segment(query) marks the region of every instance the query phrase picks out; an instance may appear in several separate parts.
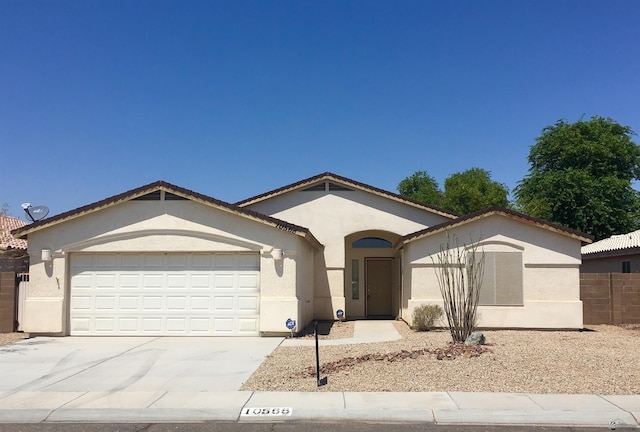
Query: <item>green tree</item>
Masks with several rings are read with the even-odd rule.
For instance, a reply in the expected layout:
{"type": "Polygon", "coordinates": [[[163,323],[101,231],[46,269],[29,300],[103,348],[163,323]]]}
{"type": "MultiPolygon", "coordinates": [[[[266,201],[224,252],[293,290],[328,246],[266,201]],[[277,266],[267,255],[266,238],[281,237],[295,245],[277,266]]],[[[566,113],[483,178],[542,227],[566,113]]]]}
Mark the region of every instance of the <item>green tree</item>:
{"type": "Polygon", "coordinates": [[[640,196],[632,187],[632,181],[640,178],[640,147],[631,140],[635,134],[629,126],[623,126],[609,118],[594,116],[589,121],[579,120],[573,124],[561,119],[553,125],[545,127],[530,150],[528,161],[530,166],[528,175],[520,181],[514,192],[518,205],[522,211],[532,216],[552,221],[591,234],[600,239],[637,229],[640,209],[640,196]]]}
{"type": "Polygon", "coordinates": [[[506,186],[498,182],[491,180],[490,172],[480,168],[472,168],[462,172],[453,174],[446,179],[444,185],[444,199],[443,206],[447,209],[462,214],[468,214],[495,205],[506,207],[510,204],[507,197],[509,192],[506,186]]]}
{"type": "Polygon", "coordinates": [[[425,171],[417,171],[412,175],[402,180],[398,186],[398,192],[403,196],[430,205],[439,207],[442,205],[443,195],[436,180],[425,171]]]}

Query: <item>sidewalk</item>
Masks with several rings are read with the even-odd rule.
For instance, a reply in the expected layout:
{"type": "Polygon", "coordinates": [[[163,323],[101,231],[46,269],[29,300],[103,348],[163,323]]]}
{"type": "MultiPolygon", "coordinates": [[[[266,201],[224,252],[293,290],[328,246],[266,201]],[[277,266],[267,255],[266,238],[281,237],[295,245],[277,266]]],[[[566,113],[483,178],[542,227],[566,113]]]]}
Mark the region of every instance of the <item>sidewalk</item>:
{"type": "Polygon", "coordinates": [[[640,428],[640,395],[616,396],[537,394],[434,392],[426,393],[362,393],[340,392],[329,393],[267,392],[238,392],[213,393],[165,392],[76,393],[70,392],[18,392],[3,400],[0,410],[0,423],[78,422],[83,423],[170,422],[191,422],[214,421],[240,422],[325,421],[400,422],[457,425],[475,424],[480,425],[540,425],[597,427],[606,428],[614,421],[618,428],[640,428]]]}

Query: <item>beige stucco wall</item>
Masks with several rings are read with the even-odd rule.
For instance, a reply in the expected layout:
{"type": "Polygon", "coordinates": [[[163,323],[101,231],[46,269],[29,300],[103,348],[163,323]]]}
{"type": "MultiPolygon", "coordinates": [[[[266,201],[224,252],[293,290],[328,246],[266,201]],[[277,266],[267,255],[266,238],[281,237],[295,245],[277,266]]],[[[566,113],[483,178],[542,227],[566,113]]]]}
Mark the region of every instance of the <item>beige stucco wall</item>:
{"type": "Polygon", "coordinates": [[[289,317],[300,321],[300,298],[310,298],[311,284],[298,284],[299,276],[297,271],[300,264],[303,271],[309,271],[314,251],[305,240],[294,234],[208,206],[190,201],[130,201],[32,233],[28,237],[31,262],[29,288],[22,322],[24,331],[35,333],[67,333],[69,275],[67,258],[70,254],[84,252],[255,252],[260,254],[261,283],[260,306],[260,332],[286,332],[285,321],[289,317]],[[270,252],[275,247],[283,248],[286,252],[284,260],[279,263],[273,260],[270,252]],[[45,264],[41,260],[40,252],[44,247],[54,251],[54,260],[45,264]]]}
{"type": "Polygon", "coordinates": [[[640,272],[640,254],[636,253],[629,253],[613,256],[602,256],[594,257],[587,254],[583,259],[580,271],[586,273],[622,273],[622,261],[630,261],[630,269],[631,273],[636,273],[640,272]]]}
{"type": "MultiPolygon", "coordinates": [[[[504,216],[494,215],[451,230],[449,234],[458,236],[460,244],[480,240],[483,249],[487,251],[521,251],[523,260],[523,306],[478,306],[479,317],[477,324],[481,327],[534,328],[582,328],[582,306],[579,290],[580,241],[527,223],[519,222],[504,216]]],[[[442,298],[436,275],[436,268],[432,262],[439,250],[441,244],[446,243],[446,233],[439,233],[410,243],[403,248],[403,318],[411,322],[413,308],[425,303],[442,305],[442,298]]]]}
{"type": "MultiPolygon", "coordinates": [[[[316,319],[334,319],[337,309],[344,309],[348,317],[354,315],[349,311],[345,296],[345,237],[351,234],[372,230],[389,232],[401,236],[447,221],[445,217],[371,193],[360,191],[294,191],[248,206],[251,209],[308,228],[325,247],[323,254],[315,260],[315,294],[314,302],[316,319]]],[[[358,309],[353,313],[358,314],[362,311],[358,309]]]]}

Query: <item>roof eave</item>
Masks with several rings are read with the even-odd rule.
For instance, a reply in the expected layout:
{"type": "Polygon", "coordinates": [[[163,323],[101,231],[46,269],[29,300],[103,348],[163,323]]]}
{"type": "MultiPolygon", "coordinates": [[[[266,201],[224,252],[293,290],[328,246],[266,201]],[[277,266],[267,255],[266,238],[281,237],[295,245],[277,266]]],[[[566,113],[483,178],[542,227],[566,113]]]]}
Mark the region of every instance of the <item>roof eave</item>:
{"type": "Polygon", "coordinates": [[[593,237],[586,234],[545,221],[528,216],[514,211],[499,207],[493,207],[462,217],[456,220],[450,221],[401,237],[393,246],[397,249],[402,248],[405,244],[460,226],[495,215],[501,215],[505,217],[520,221],[524,223],[542,228],[580,241],[584,243],[592,243],[593,237]]]}
{"type": "Polygon", "coordinates": [[[244,207],[282,195],[286,193],[302,189],[320,181],[333,181],[353,188],[362,191],[370,193],[405,204],[409,205],[422,210],[426,210],[447,218],[452,219],[460,217],[459,214],[425,204],[385,190],[368,185],[331,173],[326,172],[271,191],[236,203],[239,207],[244,207]]]}
{"type": "Polygon", "coordinates": [[[23,239],[33,232],[61,223],[70,221],[83,216],[132,200],[158,190],[170,193],[215,209],[222,211],[295,234],[305,239],[315,248],[322,249],[323,245],[305,228],[294,225],[281,220],[246,209],[239,208],[232,204],[169,184],[163,181],[158,181],[131,191],[111,197],[101,201],[78,208],[54,217],[47,224],[47,219],[16,229],[12,233],[15,237],[23,239]]]}

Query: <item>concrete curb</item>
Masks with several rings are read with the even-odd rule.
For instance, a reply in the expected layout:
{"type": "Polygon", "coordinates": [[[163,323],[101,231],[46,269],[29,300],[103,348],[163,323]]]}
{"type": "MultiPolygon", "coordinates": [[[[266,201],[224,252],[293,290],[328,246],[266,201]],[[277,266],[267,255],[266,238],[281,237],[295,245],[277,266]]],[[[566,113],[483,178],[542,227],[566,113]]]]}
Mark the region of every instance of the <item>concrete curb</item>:
{"type": "Polygon", "coordinates": [[[161,422],[199,422],[216,421],[250,423],[262,423],[300,421],[346,421],[380,423],[417,423],[451,425],[510,425],[608,427],[613,421],[619,427],[640,428],[640,395],[613,395],[609,396],[553,394],[490,393],[434,392],[397,393],[316,392],[244,392],[121,392],[116,395],[99,392],[89,392],[79,395],[70,391],[66,398],[63,392],[23,392],[4,398],[0,403],[0,423],[138,423],[161,422]]]}

